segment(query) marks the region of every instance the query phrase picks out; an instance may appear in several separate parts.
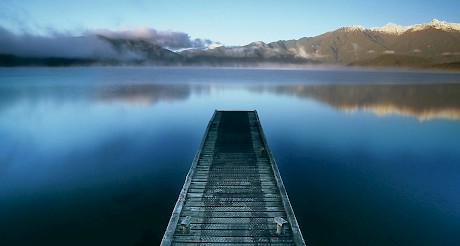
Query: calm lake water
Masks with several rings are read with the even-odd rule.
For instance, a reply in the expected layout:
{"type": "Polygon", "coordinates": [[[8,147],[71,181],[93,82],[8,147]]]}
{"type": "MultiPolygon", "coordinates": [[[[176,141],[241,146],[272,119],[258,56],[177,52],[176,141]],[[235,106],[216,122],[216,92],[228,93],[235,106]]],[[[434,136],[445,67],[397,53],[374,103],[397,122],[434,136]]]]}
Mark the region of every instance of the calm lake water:
{"type": "Polygon", "coordinates": [[[0,70],[0,245],[158,245],[205,129],[215,109],[236,110],[257,110],[271,149],[276,159],[304,237],[308,245],[460,245],[460,74],[440,73],[327,70],[215,69],[195,68],[4,68],[0,70]]]}

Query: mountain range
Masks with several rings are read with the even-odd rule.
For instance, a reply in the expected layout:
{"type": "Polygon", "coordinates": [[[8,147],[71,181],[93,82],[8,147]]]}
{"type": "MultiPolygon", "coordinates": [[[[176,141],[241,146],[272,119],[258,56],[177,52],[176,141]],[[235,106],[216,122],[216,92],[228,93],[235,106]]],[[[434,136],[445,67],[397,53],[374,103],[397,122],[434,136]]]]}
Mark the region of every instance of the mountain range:
{"type": "Polygon", "coordinates": [[[405,26],[390,23],[382,27],[372,28],[366,28],[359,26],[353,26],[345,27],[313,37],[307,37],[294,40],[282,40],[270,43],[254,42],[244,46],[220,46],[203,49],[189,49],[175,52],[142,39],[131,39],[111,38],[99,35],[98,38],[110,46],[116,55],[109,58],[105,57],[66,58],[62,57],[27,57],[10,54],[0,54],[0,65],[5,66],[30,65],[48,65],[52,66],[67,65],[82,65],[101,64],[116,65],[123,64],[146,65],[193,65],[240,66],[257,66],[261,64],[311,65],[315,64],[341,66],[400,67],[452,69],[460,69],[460,24],[446,22],[435,19],[429,23],[405,26]]]}

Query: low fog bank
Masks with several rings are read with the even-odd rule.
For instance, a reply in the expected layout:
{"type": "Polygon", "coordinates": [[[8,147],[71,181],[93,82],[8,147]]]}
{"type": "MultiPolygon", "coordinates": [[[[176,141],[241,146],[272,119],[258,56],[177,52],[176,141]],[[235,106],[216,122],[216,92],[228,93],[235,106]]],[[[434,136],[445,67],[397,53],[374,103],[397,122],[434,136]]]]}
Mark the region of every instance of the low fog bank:
{"type": "Polygon", "coordinates": [[[102,58],[115,57],[117,54],[108,43],[103,41],[97,35],[88,36],[72,37],[62,33],[58,33],[48,36],[42,36],[23,33],[25,34],[15,34],[0,26],[0,53],[23,57],[38,58],[51,57],[74,58],[102,58]]]}
{"type": "Polygon", "coordinates": [[[169,50],[177,50],[194,48],[199,49],[204,49],[217,43],[207,39],[192,39],[187,33],[170,31],[158,31],[152,28],[148,28],[144,27],[130,30],[120,30],[98,29],[86,30],[79,36],[73,36],[66,33],[55,32],[48,35],[39,35],[27,33],[16,34],[0,26],[0,54],[26,58],[50,58],[48,57],[61,58],[96,59],[115,59],[125,61],[146,59],[146,50],[141,47],[121,47],[119,46],[115,47],[111,40],[133,40],[156,46],[169,50]]]}

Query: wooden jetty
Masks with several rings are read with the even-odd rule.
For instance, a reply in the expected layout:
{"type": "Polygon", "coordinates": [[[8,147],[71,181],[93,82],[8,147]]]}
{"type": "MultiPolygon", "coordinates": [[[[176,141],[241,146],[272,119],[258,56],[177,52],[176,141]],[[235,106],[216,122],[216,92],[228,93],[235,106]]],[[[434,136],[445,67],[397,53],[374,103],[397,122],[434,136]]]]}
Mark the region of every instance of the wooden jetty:
{"type": "Polygon", "coordinates": [[[193,162],[172,214],[161,244],[165,246],[170,245],[306,245],[303,238],[276,164],[269,149],[256,111],[215,111],[213,116],[208,125],[200,147],[193,162]]]}

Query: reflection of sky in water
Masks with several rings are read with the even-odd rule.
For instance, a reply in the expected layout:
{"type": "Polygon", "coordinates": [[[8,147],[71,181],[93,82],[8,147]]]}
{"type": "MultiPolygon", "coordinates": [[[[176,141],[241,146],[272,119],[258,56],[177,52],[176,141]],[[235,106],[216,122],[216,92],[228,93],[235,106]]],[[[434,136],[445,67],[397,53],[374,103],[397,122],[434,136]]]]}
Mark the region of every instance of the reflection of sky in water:
{"type": "Polygon", "coordinates": [[[7,242],[16,242],[28,230],[31,241],[55,244],[66,238],[81,238],[73,244],[89,243],[123,245],[143,242],[158,243],[207,123],[215,109],[257,109],[268,140],[276,157],[305,238],[314,244],[368,245],[370,241],[380,245],[402,244],[459,244],[460,192],[458,177],[460,173],[460,109],[459,74],[437,74],[328,71],[294,71],[217,69],[72,68],[68,69],[0,69],[0,188],[0,238],[7,242]],[[375,114],[387,110],[390,114],[375,114]]]}

